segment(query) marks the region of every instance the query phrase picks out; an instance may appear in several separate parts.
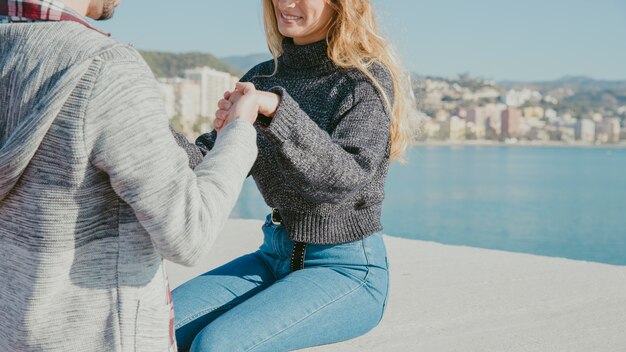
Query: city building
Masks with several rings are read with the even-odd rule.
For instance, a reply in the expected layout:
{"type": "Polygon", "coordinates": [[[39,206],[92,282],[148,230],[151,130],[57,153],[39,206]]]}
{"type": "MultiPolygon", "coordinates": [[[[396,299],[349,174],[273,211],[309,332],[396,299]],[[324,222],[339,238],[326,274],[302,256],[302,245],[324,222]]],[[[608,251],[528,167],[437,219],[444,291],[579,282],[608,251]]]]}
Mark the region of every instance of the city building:
{"type": "Polygon", "coordinates": [[[621,131],[620,124],[620,120],[617,118],[605,118],[600,121],[596,123],[596,140],[601,143],[616,143],[620,141],[620,135],[621,131]]]}
{"type": "Polygon", "coordinates": [[[501,139],[514,138],[521,138],[521,129],[522,111],[516,108],[512,107],[507,107],[501,114],[502,118],[501,125],[501,139]]]}
{"type": "Polygon", "coordinates": [[[558,114],[556,110],[552,109],[546,109],[544,113],[545,118],[549,120],[556,119],[558,116],[558,114]]]}
{"type": "Polygon", "coordinates": [[[441,109],[438,109],[435,114],[435,118],[437,121],[444,122],[448,120],[450,116],[449,112],[445,110],[441,109]]]}
{"type": "Polygon", "coordinates": [[[434,119],[426,119],[423,125],[423,136],[419,136],[423,139],[439,139],[441,131],[441,123],[434,119]]]}
{"type": "Polygon", "coordinates": [[[468,101],[491,100],[497,100],[501,95],[499,90],[494,87],[488,86],[483,87],[476,91],[467,90],[463,95],[462,99],[468,101]]]}
{"type": "Polygon", "coordinates": [[[523,113],[523,116],[528,119],[528,118],[541,119],[544,117],[544,113],[545,113],[543,108],[539,106],[532,106],[530,107],[526,107],[522,109],[523,113]]]}
{"type": "Polygon", "coordinates": [[[194,136],[194,127],[197,123],[200,117],[201,100],[200,93],[200,86],[197,82],[181,78],[162,78],[158,80],[160,89],[165,105],[166,113],[170,119],[175,119],[179,125],[180,132],[190,137],[194,136]]]}
{"type": "Polygon", "coordinates": [[[596,122],[602,122],[604,118],[602,114],[600,113],[596,113],[592,114],[592,120],[596,122]]]}
{"type": "Polygon", "coordinates": [[[472,109],[468,110],[466,119],[468,132],[470,132],[477,139],[483,139],[486,134],[487,110],[483,107],[479,107],[472,109]]]}
{"type": "Polygon", "coordinates": [[[562,120],[567,123],[575,123],[577,119],[576,120],[575,116],[570,113],[566,113],[562,115],[562,120]]]}
{"type": "Polygon", "coordinates": [[[531,100],[539,101],[542,99],[542,95],[538,92],[526,88],[521,90],[511,90],[506,93],[504,97],[504,101],[508,106],[513,107],[520,107],[525,103],[531,100]]]}
{"type": "Polygon", "coordinates": [[[210,130],[214,114],[217,109],[217,102],[222,98],[225,91],[233,89],[238,78],[227,73],[214,70],[208,67],[197,68],[185,70],[184,74],[185,78],[162,78],[158,80],[165,107],[166,113],[170,119],[176,119],[175,125],[181,132],[190,138],[194,138],[199,133],[210,130]]]}
{"type": "Polygon", "coordinates": [[[458,116],[453,116],[448,120],[449,132],[449,140],[454,141],[459,141],[465,139],[466,121],[462,119],[458,116]]]}
{"type": "Polygon", "coordinates": [[[576,123],[575,134],[575,138],[580,141],[588,143],[593,143],[595,140],[595,132],[596,126],[593,120],[589,119],[579,119],[576,123]]]}
{"type": "Polygon", "coordinates": [[[234,82],[237,82],[229,73],[218,71],[208,67],[198,67],[200,68],[189,69],[184,71],[184,77],[188,80],[198,83],[200,90],[200,116],[203,117],[212,119],[217,108],[217,102],[222,98],[225,91],[230,91],[234,89],[234,82]]]}
{"type": "Polygon", "coordinates": [[[576,130],[575,125],[568,124],[568,125],[561,126],[559,127],[560,137],[560,141],[566,142],[570,143],[575,141],[576,130]]]}
{"type": "Polygon", "coordinates": [[[523,116],[521,122],[520,131],[522,136],[527,138],[530,140],[544,140],[543,138],[547,136],[547,134],[542,134],[538,132],[543,129],[546,125],[546,123],[537,117],[527,117],[523,116]]]}
{"type": "Polygon", "coordinates": [[[497,104],[488,104],[483,107],[485,112],[486,120],[486,138],[491,139],[499,139],[501,132],[501,119],[502,113],[507,107],[505,104],[499,103],[497,104]]]}
{"type": "Polygon", "coordinates": [[[177,115],[176,106],[176,94],[175,85],[170,83],[171,79],[164,78],[160,78],[158,81],[159,89],[163,98],[166,114],[169,119],[173,119],[177,115]]]}

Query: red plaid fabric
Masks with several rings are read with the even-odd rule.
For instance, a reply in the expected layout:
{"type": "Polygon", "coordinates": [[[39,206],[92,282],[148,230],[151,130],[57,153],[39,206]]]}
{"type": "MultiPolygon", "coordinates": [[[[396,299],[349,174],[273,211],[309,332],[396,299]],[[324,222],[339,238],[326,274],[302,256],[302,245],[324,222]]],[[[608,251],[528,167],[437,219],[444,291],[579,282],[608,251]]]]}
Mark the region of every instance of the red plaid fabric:
{"type": "Polygon", "coordinates": [[[101,31],[94,27],[81,16],[60,2],[55,0],[0,0],[0,16],[5,16],[16,21],[22,19],[40,21],[71,21],[79,23],[89,28],[97,31],[105,35],[109,36],[110,34],[101,31]]]}

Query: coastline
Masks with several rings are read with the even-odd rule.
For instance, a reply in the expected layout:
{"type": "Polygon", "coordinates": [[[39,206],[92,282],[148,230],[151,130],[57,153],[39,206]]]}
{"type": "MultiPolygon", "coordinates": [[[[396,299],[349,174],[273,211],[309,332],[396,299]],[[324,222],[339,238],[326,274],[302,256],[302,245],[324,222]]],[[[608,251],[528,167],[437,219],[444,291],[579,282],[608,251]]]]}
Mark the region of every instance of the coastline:
{"type": "Polygon", "coordinates": [[[555,148],[608,149],[626,149],[626,142],[622,142],[618,144],[600,144],[578,143],[548,142],[526,141],[520,141],[513,143],[509,143],[491,140],[476,140],[448,141],[431,140],[427,141],[412,142],[411,147],[423,148],[426,147],[525,147],[548,148],[555,148]]]}
{"type": "MultiPolygon", "coordinates": [[[[390,264],[390,296],[385,315],[379,326],[365,335],[349,341],[307,349],[312,352],[349,351],[402,351],[413,350],[439,352],[450,351],[492,351],[527,352],[531,351],[610,352],[626,350],[626,335],[623,331],[626,324],[626,267],[517,253],[449,245],[385,236],[390,264]]],[[[262,240],[259,220],[229,220],[210,253],[198,266],[187,268],[167,262],[166,266],[172,288],[215,267],[256,249],[262,240]]]]}

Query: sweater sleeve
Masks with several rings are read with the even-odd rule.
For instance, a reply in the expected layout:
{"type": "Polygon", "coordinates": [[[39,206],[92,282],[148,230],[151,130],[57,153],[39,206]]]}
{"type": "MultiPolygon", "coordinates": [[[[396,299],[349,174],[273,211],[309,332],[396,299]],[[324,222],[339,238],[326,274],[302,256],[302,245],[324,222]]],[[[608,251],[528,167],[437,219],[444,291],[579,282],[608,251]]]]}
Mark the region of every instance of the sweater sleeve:
{"type": "Polygon", "coordinates": [[[277,156],[284,177],[305,197],[314,202],[338,203],[362,189],[371,178],[388,152],[391,121],[384,102],[370,82],[357,82],[349,107],[338,119],[336,126],[330,133],[320,128],[297,103],[283,87],[276,87],[271,90],[281,97],[281,102],[270,125],[266,128],[261,129],[266,136],[280,150],[277,156]]]}
{"type": "Polygon", "coordinates": [[[214,130],[213,131],[201,135],[197,138],[195,142],[195,146],[204,154],[208,153],[213,147],[217,138],[217,132],[218,131],[214,130]]]}
{"type": "Polygon", "coordinates": [[[148,68],[131,49],[127,49],[135,59],[128,59],[104,62],[99,79],[94,88],[85,120],[85,145],[93,165],[107,174],[111,185],[116,194],[133,209],[137,219],[148,233],[156,248],[163,257],[174,262],[186,265],[193,265],[205,254],[224,225],[240,191],[244,180],[257,155],[256,132],[252,125],[243,121],[235,121],[224,129],[212,148],[194,170],[188,167],[189,159],[183,150],[178,147],[170,130],[157,84],[148,68]]]}
{"type": "Polygon", "coordinates": [[[187,153],[189,160],[189,167],[193,169],[203,160],[203,156],[209,151],[207,150],[203,150],[198,146],[189,142],[187,138],[183,135],[170,126],[170,130],[176,141],[179,146],[187,153]]]}

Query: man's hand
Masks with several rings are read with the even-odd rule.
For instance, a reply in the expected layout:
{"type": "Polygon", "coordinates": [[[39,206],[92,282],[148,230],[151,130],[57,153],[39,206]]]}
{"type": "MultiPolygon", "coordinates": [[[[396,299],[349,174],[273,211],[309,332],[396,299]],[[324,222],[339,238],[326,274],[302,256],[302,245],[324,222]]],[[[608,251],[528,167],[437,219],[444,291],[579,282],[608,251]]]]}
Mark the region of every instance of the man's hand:
{"type": "Polygon", "coordinates": [[[224,93],[224,97],[218,103],[218,108],[213,125],[218,132],[231,120],[244,118],[253,124],[259,114],[272,118],[274,115],[280,103],[280,98],[277,94],[269,92],[256,90],[252,83],[244,83],[238,82],[234,91],[224,93]]]}

